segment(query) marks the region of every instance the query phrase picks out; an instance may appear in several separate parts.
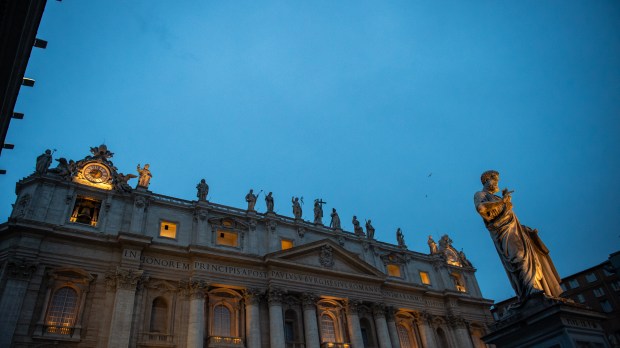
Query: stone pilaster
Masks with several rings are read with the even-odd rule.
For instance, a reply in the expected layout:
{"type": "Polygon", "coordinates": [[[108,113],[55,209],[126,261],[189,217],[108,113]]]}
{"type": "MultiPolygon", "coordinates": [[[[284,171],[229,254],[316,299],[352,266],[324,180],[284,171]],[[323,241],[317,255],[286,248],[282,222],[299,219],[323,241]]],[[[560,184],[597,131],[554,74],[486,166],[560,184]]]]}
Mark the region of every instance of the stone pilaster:
{"type": "Polygon", "coordinates": [[[419,329],[423,347],[428,348],[439,348],[436,341],[434,331],[432,327],[432,315],[426,312],[422,312],[417,318],[418,327],[419,329]]]}
{"type": "Polygon", "coordinates": [[[305,342],[305,347],[319,347],[320,343],[319,332],[317,320],[316,305],[316,297],[312,294],[306,293],[302,295],[302,301],[304,320],[305,342]]]}
{"type": "Polygon", "coordinates": [[[386,307],[385,312],[386,319],[390,338],[393,347],[401,347],[396,326],[395,317],[395,309],[392,307],[386,307]]]}
{"type": "Polygon", "coordinates": [[[143,270],[127,269],[117,268],[116,273],[106,275],[106,284],[108,287],[116,290],[112,312],[112,321],[111,319],[108,341],[108,347],[112,348],[129,346],[129,341],[131,329],[136,288],[142,276],[143,270]]]}
{"type": "Polygon", "coordinates": [[[353,348],[364,347],[364,345],[360,325],[358,312],[359,300],[348,300],[346,303],[346,310],[348,327],[351,344],[353,348]]]}
{"type": "Polygon", "coordinates": [[[247,289],[244,294],[246,317],[246,339],[248,348],[261,348],[260,314],[260,311],[259,307],[262,294],[258,289],[247,289]]]}
{"type": "Polygon", "coordinates": [[[28,285],[32,276],[36,271],[36,265],[22,260],[9,260],[6,265],[6,275],[7,279],[4,288],[1,293],[0,310],[0,347],[7,347],[11,346],[11,342],[14,334],[23,302],[27,292],[28,285]]]}
{"type": "Polygon", "coordinates": [[[187,293],[189,300],[189,315],[188,322],[187,345],[188,348],[194,348],[203,347],[204,341],[205,317],[205,293],[208,287],[207,283],[203,280],[197,279],[190,279],[187,284],[187,293]]]}
{"type": "Polygon", "coordinates": [[[268,294],[269,313],[270,325],[270,348],[285,348],[284,323],[282,309],[282,300],[283,294],[282,290],[275,288],[270,288],[268,294]]]}
{"type": "Polygon", "coordinates": [[[453,333],[452,337],[453,336],[458,343],[458,347],[469,348],[474,348],[464,319],[458,316],[451,315],[447,317],[448,325],[453,333]]]}
{"type": "Polygon", "coordinates": [[[380,348],[392,348],[391,339],[389,335],[389,332],[385,315],[385,306],[382,304],[375,304],[372,309],[373,309],[373,315],[375,322],[379,344],[380,348]]]}

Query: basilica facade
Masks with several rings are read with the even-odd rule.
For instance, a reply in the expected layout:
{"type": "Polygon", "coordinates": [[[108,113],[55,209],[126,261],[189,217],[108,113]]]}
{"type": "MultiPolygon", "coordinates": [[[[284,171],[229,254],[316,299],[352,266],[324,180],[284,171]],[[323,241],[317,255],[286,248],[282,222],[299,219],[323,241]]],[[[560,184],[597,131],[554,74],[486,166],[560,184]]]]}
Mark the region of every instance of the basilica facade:
{"type": "Polygon", "coordinates": [[[266,213],[254,211],[255,193],[247,193],[248,208],[237,208],[206,201],[208,186],[203,180],[197,187],[197,200],[183,200],[149,191],[149,166],[138,167],[139,176],[121,174],[111,161],[113,155],[104,145],[91,148],[91,154],[77,161],[60,158],[58,167],[50,169],[51,153],[38,157],[36,172],[16,183],[16,202],[8,222],[0,225],[0,347],[193,347],[306,348],[486,347],[481,338],[493,320],[488,308],[493,302],[482,297],[471,263],[453,247],[449,236],[443,236],[437,245],[429,238],[429,253],[408,251],[401,232],[397,246],[376,240],[370,225],[351,232],[342,230],[339,224],[323,225],[320,200],[315,202],[315,221],[303,221],[298,203],[293,199],[293,217],[273,213],[273,203],[266,213]],[[138,177],[137,187],[130,186],[129,179],[138,177]]]}

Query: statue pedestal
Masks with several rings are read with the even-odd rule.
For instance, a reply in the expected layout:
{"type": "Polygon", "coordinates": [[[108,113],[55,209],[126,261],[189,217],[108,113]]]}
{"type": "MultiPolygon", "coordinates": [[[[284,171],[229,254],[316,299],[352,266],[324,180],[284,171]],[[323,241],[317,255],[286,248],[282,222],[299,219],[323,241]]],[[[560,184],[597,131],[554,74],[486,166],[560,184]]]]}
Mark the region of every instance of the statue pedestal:
{"type": "Polygon", "coordinates": [[[585,306],[559,299],[550,298],[541,293],[532,296],[523,306],[508,310],[502,318],[490,327],[491,333],[482,338],[485,342],[502,348],[523,347],[604,347],[611,347],[600,324],[606,318],[603,314],[586,308],[585,306]]]}

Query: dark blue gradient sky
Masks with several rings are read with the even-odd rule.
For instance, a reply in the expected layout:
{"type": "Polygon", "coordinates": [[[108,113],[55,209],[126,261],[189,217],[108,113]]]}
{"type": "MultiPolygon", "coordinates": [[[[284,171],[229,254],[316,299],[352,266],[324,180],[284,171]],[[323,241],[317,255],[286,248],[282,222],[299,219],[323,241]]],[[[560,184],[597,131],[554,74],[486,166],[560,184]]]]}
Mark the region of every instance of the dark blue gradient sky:
{"type": "MultiPolygon", "coordinates": [[[[291,216],[290,196],[305,196],[304,217],[311,220],[311,200],[320,197],[327,201],[326,212],[337,207],[345,229],[352,230],[351,217],[372,218],[378,239],[395,243],[395,230],[401,226],[410,249],[427,253],[426,238],[449,233],[457,250],[462,248],[478,269],[477,276],[484,296],[498,301],[514,295],[490,238],[473,205],[473,193],[480,189],[479,175],[487,169],[497,169],[502,175],[500,186],[515,189],[513,203],[522,223],[538,228],[562,277],[599,263],[620,248],[620,169],[620,1],[447,1],[441,2],[279,1],[70,1],[49,1],[38,35],[50,43],[46,50],[34,49],[26,75],[37,80],[35,88],[22,88],[16,110],[27,114],[23,121],[13,121],[6,142],[17,144],[15,150],[4,150],[0,163],[9,173],[0,178],[0,217],[4,222],[10,213],[16,181],[34,171],[35,158],[47,148],[58,149],[54,157],[83,158],[91,147],[105,142],[115,155],[114,162],[121,172],[134,173],[136,164],[150,163],[153,174],[150,188],[153,192],[194,200],[196,182],[205,177],[211,188],[209,200],[243,208],[247,189],[274,191],[277,212],[291,216]]],[[[263,195],[256,208],[264,211],[263,195]]]]}

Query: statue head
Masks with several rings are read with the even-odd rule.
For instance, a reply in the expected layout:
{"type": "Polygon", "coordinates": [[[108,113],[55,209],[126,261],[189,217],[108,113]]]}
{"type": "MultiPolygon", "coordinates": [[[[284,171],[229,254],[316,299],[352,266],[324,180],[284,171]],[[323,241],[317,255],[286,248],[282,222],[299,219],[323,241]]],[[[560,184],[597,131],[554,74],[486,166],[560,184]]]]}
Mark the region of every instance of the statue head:
{"type": "Polygon", "coordinates": [[[206,183],[206,180],[205,179],[201,179],[201,183],[206,183]]]}
{"type": "Polygon", "coordinates": [[[334,208],[332,208],[332,212],[335,213],[336,213],[336,209],[334,208]]]}
{"type": "Polygon", "coordinates": [[[481,182],[487,191],[494,193],[499,191],[498,185],[499,177],[499,172],[498,172],[494,170],[489,170],[484,172],[481,176],[481,182]]]}
{"type": "Polygon", "coordinates": [[[51,150],[49,149],[48,148],[45,152],[45,154],[51,155],[49,154],[51,154],[51,150]]]}
{"type": "Polygon", "coordinates": [[[149,164],[145,164],[144,169],[148,169],[150,165],[149,164]]]}

